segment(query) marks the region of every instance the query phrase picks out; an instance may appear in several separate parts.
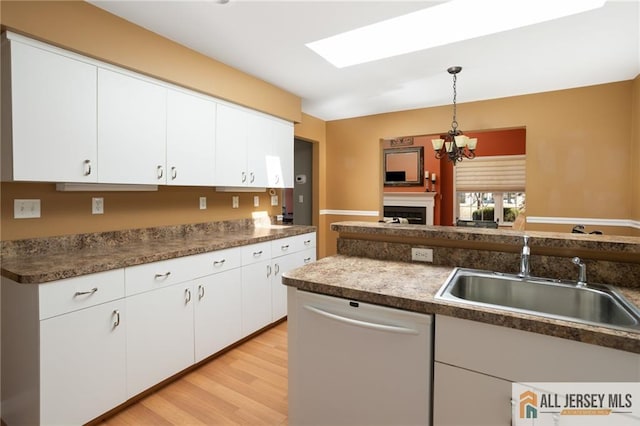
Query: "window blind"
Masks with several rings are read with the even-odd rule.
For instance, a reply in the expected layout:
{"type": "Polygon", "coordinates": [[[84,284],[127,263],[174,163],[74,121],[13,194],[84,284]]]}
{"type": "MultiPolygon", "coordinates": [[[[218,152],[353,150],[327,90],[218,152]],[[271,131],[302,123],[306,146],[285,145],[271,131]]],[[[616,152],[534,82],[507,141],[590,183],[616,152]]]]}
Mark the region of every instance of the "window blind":
{"type": "Polygon", "coordinates": [[[459,163],[454,167],[455,171],[455,184],[457,192],[521,192],[525,190],[525,171],[526,155],[510,155],[506,156],[499,156],[477,157],[472,160],[465,160],[459,163]]]}

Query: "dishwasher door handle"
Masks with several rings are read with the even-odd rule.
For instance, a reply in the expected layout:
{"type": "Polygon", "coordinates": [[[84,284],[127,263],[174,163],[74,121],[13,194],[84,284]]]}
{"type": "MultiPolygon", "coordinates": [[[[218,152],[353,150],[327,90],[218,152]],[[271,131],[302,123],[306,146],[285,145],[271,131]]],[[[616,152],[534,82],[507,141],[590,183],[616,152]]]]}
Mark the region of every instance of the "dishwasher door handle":
{"type": "Polygon", "coordinates": [[[341,322],[374,330],[404,334],[419,335],[418,331],[410,328],[376,323],[350,318],[339,315],[305,304],[304,308],[313,313],[341,322]]]}

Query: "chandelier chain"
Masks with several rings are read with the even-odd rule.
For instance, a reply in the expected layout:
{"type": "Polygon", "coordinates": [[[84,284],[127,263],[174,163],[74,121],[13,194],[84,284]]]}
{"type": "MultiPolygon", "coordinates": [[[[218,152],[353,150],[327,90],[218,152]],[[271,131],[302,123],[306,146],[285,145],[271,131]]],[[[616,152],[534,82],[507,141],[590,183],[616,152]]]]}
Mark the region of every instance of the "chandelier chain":
{"type": "Polygon", "coordinates": [[[457,112],[457,102],[456,104],[457,96],[456,84],[457,82],[457,74],[453,74],[453,116],[452,127],[455,133],[456,129],[457,131],[458,123],[456,118],[457,112]]]}

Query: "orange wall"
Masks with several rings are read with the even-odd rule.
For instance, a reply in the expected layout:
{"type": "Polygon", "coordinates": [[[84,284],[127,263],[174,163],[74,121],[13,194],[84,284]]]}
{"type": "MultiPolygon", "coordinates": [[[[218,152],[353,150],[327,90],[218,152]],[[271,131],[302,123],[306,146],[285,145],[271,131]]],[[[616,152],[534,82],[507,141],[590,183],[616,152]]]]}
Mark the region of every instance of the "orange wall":
{"type": "MultiPolygon", "coordinates": [[[[637,82],[627,81],[581,88],[458,104],[458,115],[461,129],[491,129],[526,128],[527,176],[527,216],[629,219],[638,214],[637,185],[631,182],[638,176],[637,156],[639,137],[632,138],[632,122],[638,123],[637,109],[632,117],[633,95],[638,93],[637,82]],[[602,149],[603,143],[616,149],[602,149]],[[632,199],[636,208],[632,212],[632,199]]],[[[332,172],[327,177],[327,206],[331,209],[381,211],[381,153],[377,141],[399,135],[423,135],[443,133],[448,129],[451,118],[451,106],[444,106],[327,122],[327,149],[328,167],[332,172]]],[[[527,229],[543,230],[554,228],[535,224],[527,224],[527,229]]],[[[624,228],[622,232],[637,235],[636,230],[624,228]]],[[[443,169],[443,181],[450,178],[443,169]]],[[[364,217],[351,217],[352,220],[369,219],[364,217]]],[[[452,188],[441,188],[445,193],[452,188]]],[[[618,232],[615,227],[610,232],[618,232]]]]}

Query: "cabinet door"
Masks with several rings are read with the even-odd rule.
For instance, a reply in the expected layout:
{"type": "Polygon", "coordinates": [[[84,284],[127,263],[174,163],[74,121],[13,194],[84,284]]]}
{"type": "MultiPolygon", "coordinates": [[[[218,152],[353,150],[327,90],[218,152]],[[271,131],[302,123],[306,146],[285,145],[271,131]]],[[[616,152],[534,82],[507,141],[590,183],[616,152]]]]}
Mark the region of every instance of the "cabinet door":
{"type": "Polygon", "coordinates": [[[166,180],[166,88],[129,76],[104,69],[98,69],[98,154],[100,161],[99,182],[111,183],[150,184],[164,184],[166,180]]]}
{"type": "Polygon", "coordinates": [[[272,268],[270,260],[266,260],[248,265],[242,267],[242,333],[243,337],[248,335],[271,323],[272,314],[271,311],[271,282],[272,268]]]}
{"type": "MultiPolygon", "coordinates": [[[[13,163],[2,165],[9,170],[13,166],[13,179],[23,181],[97,182],[96,73],[96,67],[76,60],[17,42],[11,42],[11,105],[3,105],[3,108],[11,108],[11,114],[13,163]]],[[[7,155],[4,161],[11,162],[11,157],[7,155]]]]}
{"type": "Polygon", "coordinates": [[[467,370],[436,362],[434,369],[434,425],[443,426],[509,426],[511,422],[512,411],[511,398],[511,382],[467,370]]]}
{"type": "Polygon", "coordinates": [[[248,113],[241,110],[224,105],[218,103],[216,117],[216,138],[215,167],[214,171],[215,175],[215,184],[219,186],[246,186],[249,178],[247,168],[247,119],[248,113]]]}
{"type": "Polygon", "coordinates": [[[185,283],[171,286],[126,298],[127,320],[127,396],[131,397],[158,383],[194,363],[193,305],[194,297],[192,283],[185,283]]]}
{"type": "Polygon", "coordinates": [[[126,400],[125,387],[126,368],[125,359],[125,327],[126,317],[124,307],[124,300],[119,300],[44,320],[40,322],[40,370],[41,388],[40,403],[41,413],[40,424],[83,424],[120,404],[126,400]]]}
{"type": "Polygon", "coordinates": [[[271,120],[260,115],[248,113],[248,124],[247,129],[248,133],[247,142],[248,146],[247,151],[247,167],[249,175],[247,185],[251,187],[266,187],[269,185],[267,165],[268,159],[271,149],[272,133],[271,120]]]}
{"type": "Polygon", "coordinates": [[[293,188],[294,184],[294,171],[293,167],[294,161],[294,134],[293,125],[272,120],[272,139],[270,159],[267,166],[271,169],[267,172],[270,179],[268,187],[293,188]]]}
{"type": "Polygon", "coordinates": [[[196,280],[194,288],[196,300],[194,316],[195,320],[195,361],[198,362],[241,339],[242,335],[242,291],[241,282],[242,276],[240,267],[196,280]]]}
{"type": "Polygon", "coordinates": [[[273,260],[272,271],[272,311],[272,321],[277,321],[287,315],[287,288],[282,282],[282,274],[316,260],[315,248],[311,248],[302,251],[279,257],[273,260]]]}
{"type": "Polygon", "coordinates": [[[215,145],[215,124],[216,106],[215,102],[193,95],[169,89],[167,95],[167,183],[171,185],[189,185],[210,186],[214,185],[215,145]]]}

